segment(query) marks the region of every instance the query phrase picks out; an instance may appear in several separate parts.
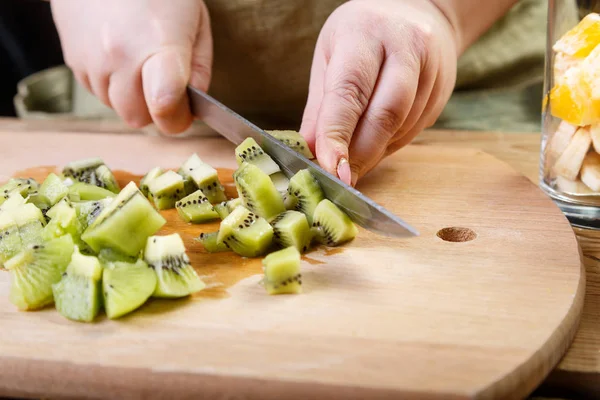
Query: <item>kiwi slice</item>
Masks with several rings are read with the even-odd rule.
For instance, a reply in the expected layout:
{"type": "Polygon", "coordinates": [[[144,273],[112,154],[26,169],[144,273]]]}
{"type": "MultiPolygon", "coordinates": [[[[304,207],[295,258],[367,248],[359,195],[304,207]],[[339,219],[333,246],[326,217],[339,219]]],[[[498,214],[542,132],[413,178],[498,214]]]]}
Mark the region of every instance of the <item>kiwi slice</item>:
{"type": "Polygon", "coordinates": [[[329,199],[324,199],[318,205],[315,210],[313,217],[312,230],[314,234],[314,238],[321,243],[330,246],[336,246],[353,239],[358,234],[358,230],[356,226],[348,216],[333,203],[329,199]]]}
{"type": "Polygon", "coordinates": [[[218,230],[217,232],[201,233],[196,240],[200,242],[203,246],[207,252],[212,253],[229,251],[230,250],[227,244],[224,242],[218,243],[218,230]]]}
{"type": "Polygon", "coordinates": [[[298,294],[302,293],[302,278],[300,269],[301,259],[300,252],[294,247],[290,247],[276,251],[267,255],[263,260],[264,276],[262,282],[268,294],[272,295],[281,294],[298,294]]]}
{"type": "Polygon", "coordinates": [[[114,199],[110,197],[100,200],[75,202],[71,203],[76,212],[83,232],[89,225],[93,223],[98,216],[114,199]]]}
{"type": "Polygon", "coordinates": [[[54,205],[69,194],[69,188],[65,185],[60,177],[54,173],[50,173],[46,178],[40,187],[38,191],[40,201],[50,206],[54,205]]]}
{"type": "Polygon", "coordinates": [[[277,190],[268,175],[255,165],[248,163],[244,163],[234,172],[233,176],[238,193],[245,207],[262,217],[268,220],[284,211],[285,207],[282,195],[277,190]]]}
{"type": "Polygon", "coordinates": [[[235,152],[236,160],[239,167],[244,163],[249,163],[255,165],[262,170],[266,175],[271,175],[281,170],[280,169],[279,165],[267,154],[264,151],[257,143],[254,139],[250,137],[246,139],[236,147],[235,152]]]}
{"type": "Polygon", "coordinates": [[[309,224],[312,224],[314,211],[317,206],[325,197],[323,191],[318,182],[306,168],[297,172],[290,180],[287,194],[284,201],[287,209],[300,211],[306,215],[309,224]]]}
{"type": "Polygon", "coordinates": [[[299,132],[291,130],[271,130],[266,132],[292,149],[297,152],[309,159],[313,159],[315,157],[310,150],[308,145],[305,139],[299,132]]]}
{"type": "Polygon", "coordinates": [[[148,185],[149,194],[157,209],[162,210],[175,208],[175,204],[184,196],[184,182],[182,176],[173,171],[168,171],[149,182],[148,185]]]}
{"type": "Polygon", "coordinates": [[[68,191],[70,200],[75,201],[80,201],[101,200],[107,198],[112,198],[117,197],[115,193],[106,189],[93,185],[81,182],[76,182],[68,187],[68,191]]]}
{"type": "Polygon", "coordinates": [[[104,302],[104,308],[108,318],[115,319],[130,313],[143,305],[154,292],[157,285],[157,275],[143,260],[139,259],[133,262],[127,262],[119,261],[107,263],[103,271],[102,280],[104,302]]]}
{"type": "Polygon", "coordinates": [[[193,153],[180,168],[178,172],[188,181],[192,181],[195,185],[195,189],[193,189],[188,186],[187,190],[190,191],[190,190],[194,191],[200,189],[212,204],[219,203],[227,200],[224,190],[224,188],[219,179],[217,170],[202,161],[196,153],[193,153]]]}
{"type": "Polygon", "coordinates": [[[157,284],[152,296],[157,297],[172,298],[188,296],[205,288],[205,284],[196,273],[194,269],[190,264],[189,256],[187,256],[184,244],[179,234],[175,233],[170,235],[160,236],[153,236],[148,238],[144,254],[144,259],[149,266],[153,268],[157,276],[157,284]]]}
{"type": "Polygon", "coordinates": [[[18,193],[24,198],[37,193],[39,189],[39,184],[32,178],[25,179],[23,178],[12,178],[6,183],[0,187],[0,205],[4,203],[13,193],[18,193]]]}
{"type": "Polygon", "coordinates": [[[95,173],[97,181],[96,186],[103,188],[118,195],[120,189],[119,185],[111,170],[107,166],[103,164],[96,168],[95,173]]]}
{"type": "Polygon", "coordinates": [[[140,190],[147,198],[149,195],[148,183],[154,179],[158,177],[164,173],[164,170],[160,167],[154,167],[144,175],[140,182],[140,190]]]}
{"type": "Polygon", "coordinates": [[[306,217],[303,213],[293,210],[283,212],[276,217],[270,222],[273,227],[274,235],[274,243],[283,248],[294,247],[302,253],[308,251],[312,238],[312,233],[306,217]]]}
{"type": "Polygon", "coordinates": [[[252,212],[243,206],[237,206],[221,223],[217,238],[217,242],[226,244],[232,250],[238,254],[245,257],[255,257],[267,253],[273,242],[273,228],[265,219],[252,212]]]}
{"type": "Polygon", "coordinates": [[[280,171],[270,175],[270,177],[275,187],[280,193],[285,194],[287,193],[287,190],[289,186],[289,180],[286,176],[282,171],[280,171]]]}
{"type": "Polygon", "coordinates": [[[138,256],[140,252],[145,246],[147,238],[157,232],[167,221],[154,208],[139,190],[134,182],[130,182],[121,191],[85,230],[81,237],[95,252],[99,252],[102,248],[110,248],[130,256],[138,256]]]}
{"type": "Polygon", "coordinates": [[[70,262],[74,248],[74,244],[70,235],[63,236],[46,242],[40,245],[33,245],[29,246],[5,263],[5,267],[10,271],[11,281],[9,300],[21,310],[28,310],[41,308],[53,302],[52,285],[60,281],[63,273],[70,262]]]}
{"type": "Polygon", "coordinates": [[[61,278],[60,281],[52,285],[52,290],[56,308],[61,315],[71,320],[85,322],[92,322],[98,314],[102,301],[101,288],[102,266],[99,260],[94,256],[81,254],[76,245],[72,254],[71,260],[61,278]]]}
{"type": "Polygon", "coordinates": [[[89,158],[73,161],[64,166],[62,173],[65,178],[71,178],[75,181],[86,183],[97,186],[99,186],[99,182],[97,178],[96,171],[97,168],[105,164],[101,158],[93,157],[94,158],[89,158]]]}
{"type": "Polygon", "coordinates": [[[45,227],[42,233],[42,237],[44,240],[48,240],[62,236],[66,234],[71,235],[76,243],[78,243],[80,239],[80,235],[84,231],[75,209],[70,203],[67,198],[63,198],[47,212],[47,216],[51,219],[45,227]]]}
{"type": "Polygon", "coordinates": [[[193,193],[185,197],[176,203],[176,208],[181,218],[186,222],[199,223],[210,221],[219,218],[219,214],[215,210],[211,203],[201,190],[198,190],[193,193]]]}

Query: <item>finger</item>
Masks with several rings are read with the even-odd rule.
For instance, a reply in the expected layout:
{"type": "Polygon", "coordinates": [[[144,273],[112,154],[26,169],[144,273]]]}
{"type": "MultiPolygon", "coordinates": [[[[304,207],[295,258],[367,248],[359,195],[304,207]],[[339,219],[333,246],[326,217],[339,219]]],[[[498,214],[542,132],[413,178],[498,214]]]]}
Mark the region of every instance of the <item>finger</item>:
{"type": "Polygon", "coordinates": [[[84,72],[78,71],[73,71],[74,76],[81,86],[85,88],[88,92],[92,93],[92,91],[88,75],[84,72]]]}
{"type": "Polygon", "coordinates": [[[305,107],[299,132],[305,139],[312,153],[315,154],[316,126],[317,120],[323,96],[323,88],[326,65],[326,57],[321,44],[322,40],[320,36],[317,41],[316,48],[311,68],[310,77],[309,89],[306,106],[305,107]]]}
{"type": "Polygon", "coordinates": [[[111,75],[110,80],[108,94],[111,103],[116,113],[129,125],[135,128],[141,128],[152,122],[152,120],[145,101],[142,84],[141,75],[139,68],[123,68],[111,75]]]}
{"type": "Polygon", "coordinates": [[[142,77],[144,97],[150,114],[158,129],[167,134],[174,134],[182,132],[190,126],[192,119],[186,92],[186,86],[190,76],[191,64],[191,50],[177,47],[163,49],[154,54],[143,63],[142,70],[142,77]]]}
{"type": "Polygon", "coordinates": [[[108,107],[112,108],[108,94],[108,90],[110,75],[108,72],[92,72],[88,78],[91,91],[100,101],[108,107]]]}
{"type": "MultiPolygon", "coordinates": [[[[323,96],[321,103],[316,125],[316,140],[315,151],[320,164],[330,173],[339,175],[337,171],[340,160],[348,160],[348,147],[355,129],[360,118],[367,106],[375,85],[381,64],[383,60],[383,50],[378,42],[364,38],[357,40],[341,40],[334,49],[325,74],[323,96]]],[[[346,178],[345,182],[349,184],[350,180],[346,178]]]]}
{"type": "Polygon", "coordinates": [[[192,60],[190,81],[190,85],[195,88],[202,91],[207,92],[210,85],[213,60],[213,42],[209,15],[205,3],[201,2],[202,8],[198,33],[196,37],[192,52],[192,60]]]}
{"type": "Polygon", "coordinates": [[[419,62],[405,54],[402,58],[388,57],[384,64],[369,104],[367,109],[359,122],[349,149],[350,168],[352,175],[351,184],[355,185],[358,179],[376,164],[383,156],[389,142],[402,127],[406,120],[413,106],[417,93],[417,89],[422,90],[419,86],[419,77],[420,71],[419,62]]]}

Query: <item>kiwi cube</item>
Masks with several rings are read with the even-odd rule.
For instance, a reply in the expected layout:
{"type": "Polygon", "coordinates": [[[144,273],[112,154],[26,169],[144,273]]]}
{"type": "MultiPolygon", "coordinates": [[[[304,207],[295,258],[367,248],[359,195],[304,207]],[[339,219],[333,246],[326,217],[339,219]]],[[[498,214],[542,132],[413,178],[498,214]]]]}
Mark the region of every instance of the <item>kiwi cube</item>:
{"type": "Polygon", "coordinates": [[[113,319],[119,318],[137,309],[145,303],[155,291],[157,283],[157,275],[143,260],[138,259],[133,262],[116,261],[105,264],[102,279],[104,308],[108,318],[113,319]]]}
{"type": "Polygon", "coordinates": [[[254,165],[261,169],[266,175],[271,175],[281,170],[279,166],[257,143],[252,137],[248,137],[236,147],[235,152],[236,161],[239,167],[240,166],[245,163],[249,163],[254,165]]]}
{"type": "Polygon", "coordinates": [[[101,200],[94,200],[77,202],[73,202],[72,205],[76,211],[79,221],[81,226],[82,232],[91,224],[94,222],[94,221],[102,211],[105,208],[113,201],[113,198],[109,197],[101,200]]]}
{"type": "Polygon", "coordinates": [[[289,180],[286,176],[282,171],[280,171],[270,175],[270,177],[275,187],[280,193],[285,194],[287,193],[287,190],[289,186],[289,180]]]}
{"type": "Polygon", "coordinates": [[[184,182],[182,176],[173,171],[168,171],[148,183],[148,188],[150,195],[150,197],[153,201],[157,209],[162,210],[175,208],[175,203],[184,196],[184,182]]]}
{"type": "MultiPolygon", "coordinates": [[[[195,152],[188,159],[180,168],[179,172],[186,180],[194,183],[196,190],[200,189],[212,204],[213,204],[228,200],[225,195],[224,188],[219,179],[217,170],[208,164],[203,162],[195,152]]],[[[186,190],[194,192],[194,187],[189,183],[186,190]]]]}
{"type": "Polygon", "coordinates": [[[181,218],[186,222],[201,223],[220,218],[219,215],[215,210],[211,203],[201,190],[198,190],[180,200],[176,204],[176,208],[181,218]]]}
{"type": "Polygon", "coordinates": [[[156,272],[157,278],[157,284],[152,296],[162,298],[174,298],[183,297],[195,293],[204,289],[206,285],[200,278],[190,263],[183,241],[178,233],[168,235],[148,237],[144,254],[144,261],[156,272]]]}
{"type": "Polygon", "coordinates": [[[42,241],[43,231],[46,221],[40,209],[29,203],[25,204],[11,211],[10,212],[16,223],[19,231],[19,235],[23,246],[27,246],[33,244],[40,244],[42,241]]]}
{"type": "Polygon", "coordinates": [[[52,290],[56,308],[61,315],[73,321],[92,322],[99,312],[102,302],[101,288],[102,266],[99,260],[94,256],[81,254],[76,245],[72,254],[71,260],[62,276],[60,281],[52,285],[52,290]]]}
{"type": "Polygon", "coordinates": [[[115,177],[112,172],[107,166],[103,164],[97,167],[95,171],[97,182],[97,186],[106,189],[111,192],[118,194],[120,190],[119,185],[115,177]]]}
{"type": "Polygon", "coordinates": [[[130,256],[137,256],[144,247],[148,237],[156,233],[167,221],[154,208],[138,189],[134,182],[129,182],[117,196],[98,216],[94,221],[84,232],[81,237],[95,252],[99,252],[102,248],[111,248],[130,256]]]}
{"type": "Polygon", "coordinates": [[[262,217],[268,220],[281,213],[285,210],[283,198],[280,192],[278,192],[270,178],[259,168],[253,164],[245,163],[234,172],[233,176],[238,193],[245,207],[262,217]]]}
{"type": "Polygon", "coordinates": [[[302,293],[302,279],[300,267],[301,261],[301,256],[299,251],[294,247],[289,247],[284,249],[273,252],[267,255],[263,260],[264,277],[262,281],[268,294],[272,295],[281,294],[298,294],[302,293]]]}
{"type": "Polygon", "coordinates": [[[148,197],[149,195],[148,183],[151,181],[164,173],[164,170],[160,167],[154,167],[144,175],[140,182],[140,189],[144,196],[148,197]]]}
{"type": "Polygon", "coordinates": [[[230,250],[227,244],[223,242],[219,243],[218,240],[218,232],[210,232],[208,233],[201,233],[197,239],[203,246],[205,250],[209,253],[215,253],[220,252],[231,251],[230,250]]]}
{"type": "Polygon", "coordinates": [[[112,198],[116,197],[116,194],[108,190],[101,187],[81,182],[76,182],[68,187],[69,199],[72,201],[81,201],[102,200],[106,198],[112,198]]]}
{"type": "Polygon", "coordinates": [[[314,238],[319,242],[328,246],[337,246],[343,243],[354,239],[358,233],[358,229],[349,217],[330,200],[324,198],[317,206],[314,213],[313,218],[312,230],[314,234],[314,238]]]}
{"type": "Polygon", "coordinates": [[[302,169],[292,176],[288,188],[288,192],[285,198],[284,202],[287,209],[300,211],[306,215],[309,224],[312,224],[313,213],[317,206],[325,197],[324,193],[320,185],[309,170],[305,169],[302,169]]]}
{"type": "Polygon", "coordinates": [[[291,130],[268,130],[266,132],[289,147],[293,150],[301,154],[309,159],[313,159],[314,157],[305,139],[299,132],[291,130]]]}
{"type": "Polygon", "coordinates": [[[9,212],[2,212],[0,215],[0,266],[3,266],[5,262],[20,252],[23,246],[19,233],[19,230],[16,222],[9,212]]]}
{"type": "Polygon", "coordinates": [[[74,207],[68,202],[67,198],[63,198],[47,212],[47,216],[51,219],[45,227],[42,234],[42,238],[46,240],[59,237],[68,234],[72,236],[75,242],[79,241],[83,229],[74,207]]]}
{"type": "Polygon", "coordinates": [[[39,189],[39,184],[32,178],[25,179],[23,178],[12,178],[5,184],[0,187],[0,206],[14,193],[18,193],[25,198],[34,194],[36,194],[39,189]]]}
{"type": "Polygon", "coordinates": [[[265,254],[273,244],[273,228],[265,219],[255,214],[243,206],[238,206],[221,222],[219,232],[217,236],[217,243],[223,243],[236,253],[244,257],[256,257],[265,254]]]}
{"type": "Polygon", "coordinates": [[[312,233],[306,217],[303,213],[293,210],[289,210],[280,214],[271,221],[274,232],[274,241],[280,248],[294,247],[301,253],[308,251],[312,238],[312,233]]]}
{"type": "Polygon", "coordinates": [[[55,205],[56,203],[69,194],[69,189],[63,182],[60,177],[53,173],[50,173],[39,188],[39,192],[40,198],[43,202],[51,206],[55,205]]]}
{"type": "Polygon", "coordinates": [[[230,211],[226,201],[224,201],[214,205],[214,209],[215,211],[223,221],[230,213],[230,211]]]}
{"type": "Polygon", "coordinates": [[[96,172],[97,168],[103,165],[105,165],[103,159],[94,156],[93,158],[89,158],[73,161],[65,165],[62,172],[64,177],[73,179],[73,180],[97,186],[101,185],[97,177],[96,172]]]}
{"type": "Polygon", "coordinates": [[[39,309],[54,302],[52,285],[60,281],[63,273],[70,262],[74,248],[74,244],[70,235],[63,236],[37,245],[32,245],[25,248],[5,263],[5,267],[9,270],[11,279],[9,300],[21,310],[39,309]]]}

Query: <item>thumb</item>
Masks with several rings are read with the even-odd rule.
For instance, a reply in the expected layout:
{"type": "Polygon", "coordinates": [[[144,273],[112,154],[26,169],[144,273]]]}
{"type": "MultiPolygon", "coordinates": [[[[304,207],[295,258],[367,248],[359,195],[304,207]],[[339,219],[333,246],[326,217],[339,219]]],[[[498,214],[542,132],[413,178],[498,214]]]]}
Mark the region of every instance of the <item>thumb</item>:
{"type": "Polygon", "coordinates": [[[351,184],[351,176],[348,157],[348,150],[354,132],[358,123],[368,104],[376,83],[381,62],[382,55],[376,53],[379,46],[373,46],[363,39],[355,40],[344,39],[334,49],[329,63],[325,72],[323,94],[316,126],[316,143],[315,147],[317,159],[325,170],[337,176],[347,184],[351,184]]]}

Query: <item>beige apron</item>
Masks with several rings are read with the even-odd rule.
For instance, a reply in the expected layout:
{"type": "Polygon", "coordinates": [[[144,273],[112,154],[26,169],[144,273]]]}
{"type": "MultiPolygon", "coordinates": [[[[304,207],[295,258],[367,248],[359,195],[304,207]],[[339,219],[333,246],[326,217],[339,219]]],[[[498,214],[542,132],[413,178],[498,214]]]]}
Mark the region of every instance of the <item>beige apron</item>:
{"type": "MultiPolygon", "coordinates": [[[[281,127],[295,128],[299,126],[307,95],[312,57],[319,31],[332,11],[346,1],[339,0],[205,0],[211,16],[215,52],[213,78],[210,93],[236,110],[268,128],[281,127]]],[[[545,36],[546,0],[522,0],[485,35],[460,58],[457,79],[457,89],[479,90],[492,87],[506,87],[541,81],[542,76],[545,36]]]]}

